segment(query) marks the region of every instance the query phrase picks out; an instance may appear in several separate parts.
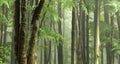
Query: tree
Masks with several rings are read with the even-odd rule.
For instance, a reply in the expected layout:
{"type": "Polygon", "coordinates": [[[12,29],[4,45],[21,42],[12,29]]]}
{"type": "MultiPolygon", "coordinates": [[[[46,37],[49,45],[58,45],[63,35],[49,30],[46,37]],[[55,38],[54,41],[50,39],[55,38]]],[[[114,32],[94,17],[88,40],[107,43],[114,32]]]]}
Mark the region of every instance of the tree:
{"type": "MultiPolygon", "coordinates": [[[[63,50],[62,41],[63,40],[59,39],[59,43],[57,47],[58,55],[58,64],[63,64],[63,50]]],[[[62,22],[60,19],[62,19],[62,13],[61,2],[58,2],[58,14],[60,18],[59,21],[58,22],[58,30],[59,34],[63,35],[62,34],[62,26],[61,22],[62,22]]]]}
{"type": "MultiPolygon", "coordinates": [[[[26,0],[21,0],[23,1],[16,0],[15,2],[15,6],[14,21],[14,32],[15,30],[14,34],[15,32],[14,40],[15,46],[16,60],[17,61],[16,64],[26,64],[26,55],[25,50],[26,36],[26,30],[25,32],[26,28],[26,0]]],[[[31,23],[31,35],[29,43],[29,50],[27,60],[27,64],[35,64],[35,57],[34,55],[35,51],[35,47],[37,40],[38,28],[39,24],[38,26],[39,22],[38,21],[40,12],[41,12],[44,2],[44,0],[41,0],[36,8],[35,8],[31,23]]]]}
{"type": "Polygon", "coordinates": [[[15,7],[14,20],[14,32],[15,30],[14,35],[15,33],[14,40],[15,46],[16,60],[17,61],[16,64],[26,64],[26,57],[25,50],[26,36],[26,30],[25,32],[26,28],[26,0],[22,0],[21,2],[18,0],[16,0],[15,3],[15,7]],[[21,7],[20,5],[21,3],[21,7]]]}
{"type": "Polygon", "coordinates": [[[17,0],[15,2],[15,7],[14,20],[14,40],[15,50],[16,60],[16,64],[21,64],[17,62],[19,62],[19,56],[18,58],[19,55],[19,51],[18,53],[19,49],[18,51],[19,47],[18,48],[19,44],[19,35],[20,21],[20,2],[21,1],[17,0]]]}
{"type": "Polygon", "coordinates": [[[115,63],[119,64],[120,62],[120,34],[119,36],[120,30],[119,24],[120,10],[119,12],[120,5],[119,7],[120,1],[118,0],[66,0],[18,0],[12,1],[14,0],[0,0],[0,64],[6,63],[7,64],[11,63],[12,64],[115,64],[115,63]],[[14,29],[14,33],[13,31],[12,29],[14,29]],[[14,19],[13,17],[14,14],[14,19]]]}
{"type": "MultiPolygon", "coordinates": [[[[117,16],[117,21],[119,34],[119,39],[120,37],[120,20],[119,16],[120,18],[119,12],[120,14],[119,10],[116,14],[117,16]]],[[[120,61],[118,62],[119,64],[120,62],[120,61]]],[[[119,58],[120,60],[120,55],[119,58]]]]}
{"type": "Polygon", "coordinates": [[[37,37],[39,24],[39,20],[38,22],[39,16],[40,14],[45,0],[40,0],[39,4],[38,5],[35,9],[33,13],[31,24],[31,32],[29,44],[28,54],[27,59],[27,64],[35,64],[35,55],[34,52],[35,54],[35,49],[37,41],[37,37]]]}
{"type": "Polygon", "coordinates": [[[94,45],[95,49],[94,52],[95,50],[94,54],[95,52],[94,56],[95,54],[94,59],[94,64],[100,64],[100,36],[99,29],[100,15],[100,4],[101,0],[96,0],[95,10],[94,17],[94,32],[95,30],[94,34],[95,32],[94,39],[94,45]]]}
{"type": "Polygon", "coordinates": [[[75,13],[76,11],[74,6],[72,9],[72,25],[71,38],[72,42],[71,40],[71,64],[76,64],[76,27],[77,25],[75,13]]]}
{"type": "Polygon", "coordinates": [[[112,64],[114,64],[114,51],[112,50],[114,46],[114,40],[113,42],[114,38],[114,13],[111,17],[111,38],[110,49],[111,49],[110,54],[110,58],[111,58],[109,62],[112,64]]]}
{"type": "Polygon", "coordinates": [[[78,13],[75,15],[79,14],[78,15],[77,19],[78,17],[78,22],[77,26],[78,26],[76,30],[77,30],[77,33],[75,33],[79,35],[75,37],[79,37],[75,39],[77,39],[76,46],[76,50],[77,60],[77,64],[81,64],[82,63],[83,64],[84,62],[84,57],[85,59],[84,55],[85,57],[84,53],[85,55],[84,50],[84,42],[83,44],[84,39],[83,36],[84,32],[83,34],[84,30],[83,25],[85,18],[84,12],[82,8],[82,3],[83,5],[82,1],[84,0],[80,0],[79,4],[78,8],[79,6],[79,13],[78,13]]]}
{"type": "MultiPolygon", "coordinates": [[[[108,9],[107,8],[109,7],[105,4],[107,4],[109,0],[102,1],[104,2],[104,21],[109,25],[110,24],[109,15],[108,9]]],[[[107,64],[110,64],[110,47],[109,43],[110,42],[106,43],[106,48],[107,60],[107,64]]],[[[109,37],[107,33],[106,35],[108,37],[109,37]]]]}
{"type": "Polygon", "coordinates": [[[18,53],[20,56],[19,60],[20,58],[19,62],[18,60],[19,64],[26,64],[26,54],[25,50],[26,38],[26,0],[22,0],[21,3],[21,9],[20,7],[21,11],[21,15],[20,19],[21,19],[19,30],[20,30],[19,36],[19,40],[20,39],[18,44],[19,48],[18,53]]]}

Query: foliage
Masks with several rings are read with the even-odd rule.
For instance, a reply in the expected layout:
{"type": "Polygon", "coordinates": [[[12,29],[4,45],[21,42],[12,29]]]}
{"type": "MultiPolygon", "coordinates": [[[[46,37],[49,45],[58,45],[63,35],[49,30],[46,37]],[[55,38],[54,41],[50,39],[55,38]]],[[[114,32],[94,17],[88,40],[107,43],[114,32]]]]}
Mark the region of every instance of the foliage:
{"type": "Polygon", "coordinates": [[[120,2],[120,1],[116,0],[112,0],[114,1],[110,1],[104,5],[107,6],[108,12],[113,13],[111,14],[118,12],[116,11],[120,10],[120,4],[119,6],[120,2]]]}
{"type": "Polygon", "coordinates": [[[62,36],[58,33],[51,30],[51,29],[47,27],[44,27],[40,28],[40,35],[41,37],[49,40],[53,42],[57,42],[59,40],[63,41],[64,40],[63,36],[62,36]]]}
{"type": "Polygon", "coordinates": [[[7,0],[0,0],[0,6],[4,5],[3,4],[7,6],[8,9],[9,7],[9,5],[7,0]]]}
{"type": "Polygon", "coordinates": [[[0,46],[0,64],[7,64],[7,61],[10,61],[7,59],[10,55],[10,51],[11,51],[10,45],[6,45],[4,46],[0,46]],[[4,63],[4,61],[5,61],[5,62],[4,63]]]}
{"type": "Polygon", "coordinates": [[[62,3],[62,8],[65,9],[73,9],[71,8],[75,5],[74,4],[72,0],[61,0],[63,4],[62,3]]]}

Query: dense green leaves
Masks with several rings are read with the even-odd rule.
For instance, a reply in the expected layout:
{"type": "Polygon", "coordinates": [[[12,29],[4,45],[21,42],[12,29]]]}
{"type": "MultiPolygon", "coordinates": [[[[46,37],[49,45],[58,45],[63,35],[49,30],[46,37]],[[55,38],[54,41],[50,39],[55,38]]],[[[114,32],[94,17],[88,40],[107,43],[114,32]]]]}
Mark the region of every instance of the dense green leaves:
{"type": "Polygon", "coordinates": [[[114,1],[110,1],[104,5],[107,6],[108,12],[113,13],[111,14],[118,12],[116,11],[120,10],[120,4],[119,6],[120,2],[117,0],[112,0],[114,1]]]}
{"type": "Polygon", "coordinates": [[[63,38],[59,33],[52,31],[50,28],[46,27],[42,27],[44,28],[40,28],[40,35],[41,37],[49,40],[56,43],[58,40],[62,40],[63,42],[63,38]]]}
{"type": "Polygon", "coordinates": [[[8,7],[6,8],[10,8],[10,4],[14,1],[10,0],[0,0],[0,6],[5,5],[8,7]]]}
{"type": "Polygon", "coordinates": [[[10,49],[11,46],[10,45],[6,45],[4,46],[0,46],[0,64],[5,64],[9,63],[9,61],[8,63],[9,59],[11,52],[10,54],[11,48],[10,49]],[[4,61],[6,62],[3,62],[4,61]]]}

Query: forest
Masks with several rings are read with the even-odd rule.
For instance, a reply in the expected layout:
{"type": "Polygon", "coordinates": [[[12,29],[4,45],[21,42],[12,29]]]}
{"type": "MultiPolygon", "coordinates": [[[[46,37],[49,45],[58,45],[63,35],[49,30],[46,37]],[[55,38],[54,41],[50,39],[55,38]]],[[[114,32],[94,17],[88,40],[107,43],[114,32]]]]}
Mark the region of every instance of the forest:
{"type": "Polygon", "coordinates": [[[0,64],[120,64],[120,0],[0,0],[0,64]]]}

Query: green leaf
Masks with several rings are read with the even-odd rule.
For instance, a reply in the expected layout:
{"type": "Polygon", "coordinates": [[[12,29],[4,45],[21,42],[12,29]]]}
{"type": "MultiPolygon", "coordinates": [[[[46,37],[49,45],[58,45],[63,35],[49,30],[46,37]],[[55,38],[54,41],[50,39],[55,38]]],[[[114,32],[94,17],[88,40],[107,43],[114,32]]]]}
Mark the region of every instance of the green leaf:
{"type": "Polygon", "coordinates": [[[44,38],[49,40],[53,42],[57,42],[55,41],[59,40],[63,41],[64,37],[63,39],[63,36],[58,33],[51,30],[51,29],[47,27],[43,27],[41,28],[40,29],[40,35],[44,38]]]}
{"type": "Polygon", "coordinates": [[[0,6],[4,5],[3,4],[7,6],[7,8],[9,8],[9,4],[8,1],[4,0],[1,1],[1,0],[0,1],[0,6]]]}

